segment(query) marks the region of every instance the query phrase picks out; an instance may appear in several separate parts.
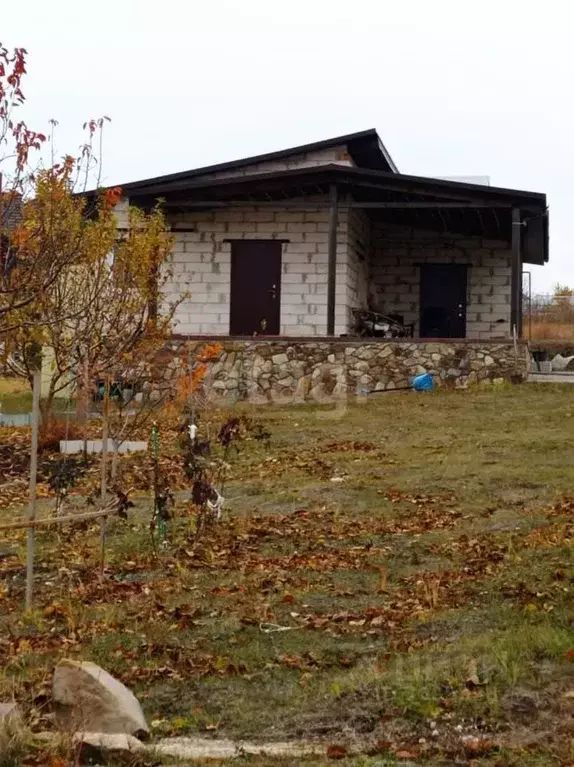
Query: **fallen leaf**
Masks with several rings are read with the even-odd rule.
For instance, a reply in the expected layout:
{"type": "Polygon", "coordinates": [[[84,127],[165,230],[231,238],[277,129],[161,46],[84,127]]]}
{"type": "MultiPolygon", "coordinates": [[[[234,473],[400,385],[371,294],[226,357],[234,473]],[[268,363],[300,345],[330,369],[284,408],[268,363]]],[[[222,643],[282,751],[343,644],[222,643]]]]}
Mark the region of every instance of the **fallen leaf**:
{"type": "Polygon", "coordinates": [[[465,752],[468,757],[476,757],[483,756],[491,752],[495,745],[491,740],[481,737],[470,737],[464,743],[464,748],[465,752]]]}
{"type": "Polygon", "coordinates": [[[344,746],[338,745],[330,745],[327,749],[326,754],[328,758],[333,759],[344,759],[347,755],[347,750],[344,746]]]}
{"type": "Polygon", "coordinates": [[[281,599],[280,602],[283,603],[293,603],[296,601],[294,596],[290,593],[286,593],[281,599]]]}

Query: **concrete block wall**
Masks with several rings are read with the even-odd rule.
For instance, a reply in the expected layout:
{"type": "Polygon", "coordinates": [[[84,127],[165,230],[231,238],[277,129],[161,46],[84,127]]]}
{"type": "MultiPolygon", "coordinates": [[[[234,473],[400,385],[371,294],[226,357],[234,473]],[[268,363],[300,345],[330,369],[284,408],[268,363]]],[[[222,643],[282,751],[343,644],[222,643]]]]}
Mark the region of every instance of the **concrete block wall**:
{"type": "Polygon", "coordinates": [[[348,324],[350,330],[353,326],[352,308],[368,308],[369,302],[370,263],[371,253],[371,221],[363,210],[351,208],[348,214],[347,237],[347,290],[348,324]]]}
{"type": "Polygon", "coordinates": [[[129,198],[123,197],[114,208],[114,213],[116,220],[116,224],[118,228],[126,228],[128,224],[129,198]]]}
{"type": "Polygon", "coordinates": [[[193,179],[198,181],[211,178],[216,179],[247,176],[252,174],[291,170],[330,164],[354,165],[351,157],[347,150],[346,144],[336,147],[293,155],[279,160],[265,161],[230,170],[219,171],[198,176],[193,179]]]}
{"type": "Polygon", "coordinates": [[[373,225],[371,253],[370,292],[370,303],[381,312],[403,314],[406,323],[415,323],[415,336],[419,328],[420,282],[420,263],[455,263],[468,265],[467,324],[467,337],[473,339],[510,338],[511,251],[507,243],[452,235],[441,235],[434,232],[425,232],[385,225],[377,222],[373,225]]]}
{"type": "MultiPolygon", "coordinates": [[[[227,335],[229,330],[231,245],[228,239],[289,239],[282,247],[280,333],[289,336],[318,336],[326,334],[328,236],[328,210],[322,209],[293,210],[248,207],[208,212],[190,212],[173,217],[170,222],[176,231],[173,257],[173,278],[167,288],[166,300],[171,301],[187,291],[192,296],[182,303],[176,314],[176,332],[184,334],[206,334],[227,335]],[[191,232],[177,232],[177,226],[196,230],[191,232]]],[[[477,339],[510,337],[511,252],[507,243],[420,231],[373,222],[361,209],[340,210],[338,230],[336,286],[336,335],[348,333],[351,328],[351,307],[370,307],[385,313],[403,314],[406,323],[414,323],[417,335],[419,322],[420,263],[461,263],[468,264],[467,337],[477,339]]],[[[119,227],[127,225],[127,201],[123,200],[116,209],[119,227]]]]}
{"type": "MultiPolygon", "coordinates": [[[[293,336],[313,336],[326,334],[328,233],[328,213],[326,209],[287,210],[283,209],[247,207],[180,214],[169,219],[176,235],[173,256],[173,279],[168,288],[167,301],[185,292],[191,292],[191,297],[182,303],[177,312],[175,332],[185,334],[208,334],[227,335],[229,331],[231,244],[228,239],[281,239],[290,240],[282,246],[280,333],[293,336]],[[192,232],[177,232],[177,227],[194,228],[192,232]]],[[[347,213],[342,211],[339,219],[336,306],[336,335],[347,332],[347,213]]]]}

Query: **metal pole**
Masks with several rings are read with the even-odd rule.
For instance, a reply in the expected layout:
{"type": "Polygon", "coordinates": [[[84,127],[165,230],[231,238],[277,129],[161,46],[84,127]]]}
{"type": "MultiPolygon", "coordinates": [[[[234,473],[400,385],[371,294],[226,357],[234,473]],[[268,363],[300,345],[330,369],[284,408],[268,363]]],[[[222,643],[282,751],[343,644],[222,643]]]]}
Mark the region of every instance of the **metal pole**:
{"type": "Polygon", "coordinates": [[[530,343],[532,339],[532,275],[530,271],[525,271],[521,274],[528,276],[528,339],[530,343]]]}
{"type": "Polygon", "coordinates": [[[513,335],[516,330],[516,336],[520,339],[522,326],[520,314],[521,308],[522,279],[521,238],[521,218],[520,209],[512,208],[512,252],[511,275],[511,328],[513,335]]]}
{"type": "Polygon", "coordinates": [[[163,544],[166,534],[166,528],[164,511],[160,497],[159,484],[159,427],[155,421],[152,428],[152,442],[154,461],[154,518],[157,522],[158,538],[163,544]]]}
{"type": "MultiPolygon", "coordinates": [[[[27,514],[27,522],[34,522],[36,510],[36,496],[39,423],[39,411],[41,387],[41,370],[35,370],[33,378],[32,433],[30,471],[29,494],[29,504],[27,514]]],[[[32,609],[34,568],[35,538],[35,528],[30,525],[27,535],[27,565],[25,605],[27,610],[32,609]]]]}
{"type": "Polygon", "coordinates": [[[338,192],[336,184],[331,184],[329,192],[329,202],[330,204],[328,218],[328,264],[327,287],[327,336],[335,336],[335,311],[336,289],[337,244],[338,204],[338,192]]]}

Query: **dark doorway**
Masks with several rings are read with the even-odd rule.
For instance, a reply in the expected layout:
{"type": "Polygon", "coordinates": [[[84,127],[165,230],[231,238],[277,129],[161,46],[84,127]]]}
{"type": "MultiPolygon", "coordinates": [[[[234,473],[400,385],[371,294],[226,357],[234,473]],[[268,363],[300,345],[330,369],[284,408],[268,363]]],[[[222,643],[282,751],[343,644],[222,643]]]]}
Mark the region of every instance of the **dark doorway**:
{"type": "Polygon", "coordinates": [[[467,282],[467,266],[451,264],[439,265],[430,264],[421,266],[420,299],[420,337],[433,338],[464,338],[466,334],[467,282]]]}
{"type": "Polygon", "coordinates": [[[230,335],[279,335],[280,321],[281,242],[268,240],[238,240],[232,242],[231,257],[230,328],[230,335]]]}

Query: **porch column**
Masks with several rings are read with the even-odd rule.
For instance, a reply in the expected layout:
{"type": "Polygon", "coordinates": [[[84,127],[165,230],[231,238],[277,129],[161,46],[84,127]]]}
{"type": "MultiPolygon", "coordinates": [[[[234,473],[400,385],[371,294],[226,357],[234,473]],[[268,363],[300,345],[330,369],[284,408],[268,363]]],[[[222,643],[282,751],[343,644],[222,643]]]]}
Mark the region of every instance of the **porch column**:
{"type": "Polygon", "coordinates": [[[511,276],[511,331],[514,332],[514,327],[519,338],[522,334],[522,265],[521,242],[521,229],[522,225],[520,208],[512,208],[512,235],[511,239],[512,247],[511,276]]]}
{"type": "Polygon", "coordinates": [[[336,184],[331,184],[329,192],[329,203],[330,201],[328,220],[328,262],[327,285],[327,336],[335,336],[335,311],[336,289],[337,242],[338,206],[338,192],[336,184]]]}

